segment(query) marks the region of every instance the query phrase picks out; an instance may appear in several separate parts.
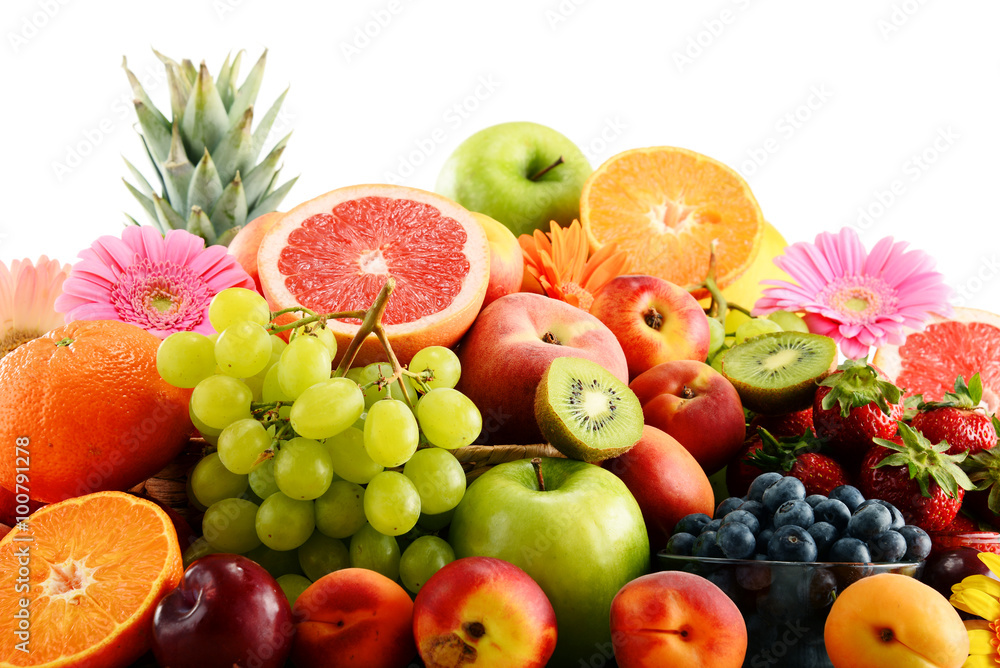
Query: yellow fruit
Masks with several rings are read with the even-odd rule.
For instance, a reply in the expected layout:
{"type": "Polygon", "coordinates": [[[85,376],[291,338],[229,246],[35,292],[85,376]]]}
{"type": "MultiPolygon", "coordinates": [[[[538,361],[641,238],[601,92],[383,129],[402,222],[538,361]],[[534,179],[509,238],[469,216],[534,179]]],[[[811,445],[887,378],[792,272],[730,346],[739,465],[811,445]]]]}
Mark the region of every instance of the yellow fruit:
{"type": "MultiPolygon", "coordinates": [[[[758,254],[748,269],[734,282],[722,291],[727,300],[750,310],[762,295],[766,285],[761,285],[760,281],[765,279],[792,280],[786,273],[773,264],[773,258],[782,254],[788,243],[774,226],[765,221],[763,235],[758,254]]],[[[704,307],[709,303],[708,299],[704,299],[700,301],[704,307]]],[[[727,318],[727,332],[733,332],[727,318]]],[[[743,320],[734,323],[737,327],[743,320]]]]}

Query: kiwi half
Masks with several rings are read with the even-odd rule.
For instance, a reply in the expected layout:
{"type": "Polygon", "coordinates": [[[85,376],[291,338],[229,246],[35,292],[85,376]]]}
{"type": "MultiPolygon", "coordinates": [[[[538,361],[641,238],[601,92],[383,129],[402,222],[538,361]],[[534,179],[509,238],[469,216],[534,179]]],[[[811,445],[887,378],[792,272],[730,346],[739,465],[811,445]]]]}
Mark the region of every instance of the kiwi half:
{"type": "Polygon", "coordinates": [[[744,407],[761,414],[781,414],[802,410],[812,405],[817,383],[830,374],[836,366],[837,345],[830,337],[793,331],[784,331],[764,334],[747,340],[729,349],[722,363],[722,373],[736,388],[744,407]]]}
{"type": "Polygon", "coordinates": [[[585,359],[570,357],[560,357],[553,360],[543,375],[535,396],[535,416],[541,432],[547,441],[567,457],[593,463],[622,454],[632,448],[641,439],[644,419],[640,402],[628,386],[598,364],[585,359]]]}

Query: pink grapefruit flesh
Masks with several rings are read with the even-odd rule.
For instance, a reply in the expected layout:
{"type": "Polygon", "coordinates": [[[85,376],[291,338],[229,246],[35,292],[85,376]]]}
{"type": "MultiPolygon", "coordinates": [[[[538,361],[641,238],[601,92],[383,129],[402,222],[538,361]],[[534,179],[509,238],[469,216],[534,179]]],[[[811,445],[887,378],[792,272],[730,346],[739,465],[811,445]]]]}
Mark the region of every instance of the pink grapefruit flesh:
{"type": "MultiPolygon", "coordinates": [[[[471,213],[450,200],[426,191],[391,185],[360,185],[335,190],[292,209],[280,219],[262,240],[257,259],[262,289],[273,311],[299,305],[322,313],[368,309],[389,276],[397,281],[382,321],[395,352],[404,365],[422,347],[433,345],[454,346],[471,324],[481,307],[489,278],[489,245],[484,231],[471,213]]],[[[345,319],[329,323],[338,340],[338,361],[359,327],[359,319],[345,319]]],[[[373,335],[363,343],[354,365],[387,359],[373,335]]]]}

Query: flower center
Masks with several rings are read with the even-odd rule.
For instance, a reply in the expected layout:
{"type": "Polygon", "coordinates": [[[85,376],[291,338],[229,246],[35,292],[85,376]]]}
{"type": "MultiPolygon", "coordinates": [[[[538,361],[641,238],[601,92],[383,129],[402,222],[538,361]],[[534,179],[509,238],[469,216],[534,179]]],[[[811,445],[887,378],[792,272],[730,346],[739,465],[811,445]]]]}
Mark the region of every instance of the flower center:
{"type": "Polygon", "coordinates": [[[123,271],[111,292],[112,303],[121,319],[149,330],[155,329],[168,330],[172,329],[191,330],[201,322],[212,295],[205,280],[187,267],[170,262],[152,262],[147,258],[136,258],[135,262],[123,271]]]}
{"type": "Polygon", "coordinates": [[[44,333],[32,330],[26,330],[10,329],[0,341],[0,358],[11,352],[20,345],[41,336],[44,333]]]}
{"type": "Polygon", "coordinates": [[[896,311],[898,303],[898,296],[896,291],[879,276],[845,276],[836,278],[817,295],[817,300],[838,311],[849,324],[865,324],[875,321],[879,316],[896,311]]]}

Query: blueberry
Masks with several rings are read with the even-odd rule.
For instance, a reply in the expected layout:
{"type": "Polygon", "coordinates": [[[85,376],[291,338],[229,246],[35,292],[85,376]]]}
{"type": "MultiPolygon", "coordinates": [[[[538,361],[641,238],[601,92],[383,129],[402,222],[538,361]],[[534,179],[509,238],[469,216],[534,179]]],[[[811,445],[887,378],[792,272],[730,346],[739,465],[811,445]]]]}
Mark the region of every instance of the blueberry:
{"type": "Polygon", "coordinates": [[[889,530],[878,534],[867,541],[867,543],[873,562],[883,562],[888,563],[901,561],[906,552],[907,547],[905,538],[898,532],[894,530],[889,530]]]}
{"type": "Polygon", "coordinates": [[[810,562],[815,561],[817,556],[817,546],[812,536],[802,527],[795,525],[786,525],[775,530],[768,544],[768,553],[771,559],[781,561],[810,562]]]}
{"type": "Polygon", "coordinates": [[[729,523],[737,522],[746,525],[754,536],[760,531],[760,523],[757,517],[751,513],[742,509],[738,509],[729,513],[722,519],[722,527],[729,523]]]}
{"type": "Polygon", "coordinates": [[[785,476],[776,472],[764,472],[752,481],[748,489],[747,496],[748,500],[761,502],[764,491],[771,485],[785,476]]]}
{"type": "Polygon", "coordinates": [[[844,485],[834,488],[828,495],[830,499],[836,499],[842,501],[852,513],[856,510],[859,505],[865,501],[863,494],[856,488],[850,485],[844,485]]]}
{"type": "Polygon", "coordinates": [[[692,549],[697,536],[683,532],[674,534],[667,542],[664,551],[667,554],[689,556],[692,554],[692,549]]]}
{"type": "Polygon", "coordinates": [[[892,514],[888,509],[879,504],[873,504],[856,509],[848,523],[847,532],[851,537],[866,541],[878,534],[888,530],[892,522],[892,514]]]}
{"type": "Polygon", "coordinates": [[[721,519],[730,512],[738,508],[743,503],[743,499],[736,497],[728,497],[721,502],[718,506],[713,517],[715,519],[721,519]]]}
{"type": "Polygon", "coordinates": [[[703,534],[707,532],[717,532],[719,528],[721,528],[722,523],[722,519],[713,519],[707,524],[702,528],[701,533],[703,534]]]}
{"type": "Polygon", "coordinates": [[[841,533],[845,531],[851,518],[851,512],[848,507],[844,502],[837,499],[827,499],[814,508],[815,521],[820,522],[826,522],[831,524],[841,533]]]}
{"type": "Polygon", "coordinates": [[[802,482],[796,478],[790,476],[786,476],[774,483],[765,490],[762,498],[762,502],[769,511],[773,513],[786,501],[797,500],[804,500],[806,495],[804,486],[802,482]]]}
{"type": "Polygon", "coordinates": [[[812,508],[803,500],[791,500],[782,504],[774,513],[773,522],[776,529],[788,525],[795,525],[804,528],[808,528],[814,521],[814,513],[812,508]]]}
{"type": "Polygon", "coordinates": [[[724,555],[717,543],[717,533],[714,531],[707,531],[699,535],[694,542],[692,549],[692,555],[700,557],[723,557],[724,555]]]}
{"type": "Polygon", "coordinates": [[[838,540],[830,547],[829,560],[832,562],[871,563],[871,555],[866,543],[856,538],[850,537],[843,537],[838,540]]]}
{"type": "Polygon", "coordinates": [[[841,536],[838,530],[830,523],[823,521],[819,521],[811,525],[807,530],[814,540],[817,546],[817,559],[821,561],[827,559],[831,545],[841,536]]]}
{"type": "Polygon", "coordinates": [[[747,526],[739,522],[732,522],[722,526],[715,536],[723,553],[727,558],[736,559],[747,559],[754,554],[756,546],[756,538],[747,526]]]}
{"type": "Polygon", "coordinates": [[[813,509],[820,503],[828,499],[825,495],[819,494],[813,494],[808,496],[804,499],[813,509]]]}
{"type": "Polygon", "coordinates": [[[764,505],[759,501],[748,500],[739,506],[738,510],[742,510],[753,514],[762,525],[765,521],[765,520],[770,514],[764,505]]]}
{"type": "Polygon", "coordinates": [[[756,552],[760,555],[764,555],[766,559],[768,552],[768,544],[774,532],[773,528],[768,527],[761,530],[757,537],[757,543],[756,552]]]}
{"type": "Polygon", "coordinates": [[[709,523],[712,519],[707,514],[701,513],[693,513],[685,516],[678,521],[674,528],[673,533],[688,533],[696,536],[701,533],[703,527],[709,523]]]}
{"type": "Polygon", "coordinates": [[[887,501],[880,499],[869,499],[860,504],[858,508],[859,509],[868,505],[876,504],[881,505],[889,510],[892,515],[892,522],[889,529],[897,531],[905,525],[905,521],[901,513],[894,505],[887,501]]]}
{"type": "Polygon", "coordinates": [[[909,561],[919,561],[927,558],[930,553],[932,545],[929,535],[920,527],[913,525],[905,525],[897,531],[905,538],[907,548],[904,556],[904,560],[909,561]]]}

